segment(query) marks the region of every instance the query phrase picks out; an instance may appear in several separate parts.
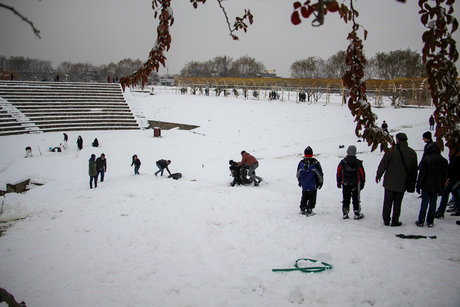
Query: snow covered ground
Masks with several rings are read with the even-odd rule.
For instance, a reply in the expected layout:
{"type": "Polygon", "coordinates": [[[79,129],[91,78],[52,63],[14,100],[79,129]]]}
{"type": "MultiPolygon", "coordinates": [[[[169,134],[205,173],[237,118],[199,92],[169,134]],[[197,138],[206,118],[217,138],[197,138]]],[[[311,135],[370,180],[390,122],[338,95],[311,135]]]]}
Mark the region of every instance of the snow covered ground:
{"type": "MultiPolygon", "coordinates": [[[[354,135],[354,124],[347,107],[342,105],[339,97],[331,98],[332,103],[297,104],[293,101],[275,101],[182,95],[157,90],[155,95],[137,92],[127,93],[148,119],[198,125],[194,131],[162,130],[162,138],[154,138],[151,130],[129,131],[91,131],[69,132],[69,148],[63,153],[46,152],[47,147],[60,145],[62,132],[0,137],[0,187],[26,179],[45,184],[22,194],[6,194],[0,221],[19,219],[0,238],[0,285],[30,306],[296,306],[460,306],[460,244],[455,217],[447,216],[445,220],[436,220],[434,229],[414,226],[421,200],[414,194],[405,194],[401,215],[402,227],[384,227],[382,221],[383,186],[375,183],[375,175],[382,153],[372,151],[354,135]],[[364,220],[342,220],[341,193],[335,182],[336,167],[349,144],[356,144],[367,174],[367,183],[361,194],[364,220]],[[308,218],[299,214],[300,189],[295,178],[296,168],[307,145],[312,147],[325,172],[325,185],[318,193],[317,215],[308,218]],[[246,150],[259,159],[258,175],[265,179],[260,186],[229,187],[228,159],[240,160],[240,150],[246,150]],[[89,190],[88,159],[92,153],[105,153],[108,163],[107,179],[95,189],[89,190]],[[333,269],[322,273],[272,272],[273,268],[291,268],[298,258],[311,258],[331,264],[333,269]],[[156,159],[172,159],[170,170],[184,174],[180,181],[154,175],[156,159]],[[436,235],[437,239],[403,240],[394,235],[401,234],[436,235]],[[134,176],[131,159],[137,153],[142,163],[139,176],[134,176]],[[79,134],[84,138],[84,150],[77,151],[75,141],[79,134]],[[34,158],[24,159],[25,146],[32,146],[34,158]],[[88,146],[96,136],[100,142],[99,149],[88,146]]],[[[380,121],[386,120],[392,133],[405,132],[409,138],[409,145],[421,156],[424,144],[421,137],[428,127],[428,118],[434,109],[396,108],[387,107],[374,110],[380,121]]]]}

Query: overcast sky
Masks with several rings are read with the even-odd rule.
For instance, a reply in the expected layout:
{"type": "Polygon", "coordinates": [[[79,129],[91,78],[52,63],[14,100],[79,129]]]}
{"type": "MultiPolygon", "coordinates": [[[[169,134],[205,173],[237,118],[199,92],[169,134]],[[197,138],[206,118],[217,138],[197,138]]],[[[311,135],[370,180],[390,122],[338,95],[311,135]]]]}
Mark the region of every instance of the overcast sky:
{"type": "MultiPolygon", "coordinates": [[[[151,0],[0,0],[0,2],[13,6],[32,20],[41,33],[42,39],[36,38],[28,25],[6,9],[0,9],[0,56],[21,56],[52,61],[54,68],[63,61],[88,62],[95,65],[106,64],[128,58],[145,60],[155,41],[156,25],[151,7],[151,0]]],[[[172,39],[171,50],[166,54],[168,73],[179,73],[187,62],[209,60],[216,56],[229,56],[235,59],[247,55],[264,63],[266,69],[275,69],[278,76],[290,77],[289,67],[294,61],[317,55],[325,59],[341,50],[345,50],[348,44],[346,38],[351,27],[339,19],[338,14],[326,14],[325,25],[316,28],[311,26],[311,19],[305,20],[298,26],[291,25],[290,18],[293,8],[293,0],[226,0],[225,4],[230,18],[243,15],[245,7],[251,9],[254,16],[254,23],[246,33],[238,33],[240,41],[233,41],[229,36],[224,17],[215,0],[209,0],[195,10],[188,0],[173,0],[175,22],[171,29],[172,39]]],[[[364,42],[366,55],[371,58],[376,53],[408,48],[420,52],[422,46],[421,35],[425,30],[421,24],[416,0],[408,0],[405,4],[392,0],[355,0],[355,8],[361,13],[357,21],[369,31],[368,39],[364,42]]],[[[454,37],[458,43],[460,38],[458,30],[454,37]]],[[[454,14],[459,19],[458,3],[454,14]]]]}

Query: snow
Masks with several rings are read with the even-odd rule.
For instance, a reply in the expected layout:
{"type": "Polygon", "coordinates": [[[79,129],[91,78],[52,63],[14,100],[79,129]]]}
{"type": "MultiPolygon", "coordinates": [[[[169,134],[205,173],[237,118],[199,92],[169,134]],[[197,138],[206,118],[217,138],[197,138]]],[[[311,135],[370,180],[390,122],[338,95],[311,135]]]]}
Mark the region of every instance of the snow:
{"type": "MultiPolygon", "coordinates": [[[[58,146],[62,139],[62,132],[0,137],[0,187],[27,179],[44,184],[22,194],[6,194],[0,221],[16,220],[0,238],[0,285],[29,306],[398,306],[460,306],[460,246],[456,218],[447,215],[445,220],[436,220],[434,228],[420,228],[414,225],[420,206],[420,200],[416,194],[406,194],[403,201],[400,227],[384,227],[381,216],[384,189],[374,179],[382,153],[374,152],[354,135],[355,124],[346,105],[341,105],[341,97],[331,97],[331,103],[297,104],[293,101],[275,101],[182,95],[169,91],[155,89],[156,96],[140,92],[129,93],[147,119],[198,125],[196,130],[162,130],[162,138],[154,138],[152,130],[126,131],[91,131],[69,132],[68,149],[62,153],[46,152],[46,148],[58,146]],[[358,147],[358,157],[364,161],[368,181],[361,195],[364,220],[342,220],[341,193],[335,182],[336,167],[351,143],[358,147]],[[296,168],[307,145],[312,147],[316,158],[321,162],[325,175],[324,187],[319,191],[315,217],[299,215],[300,190],[295,179],[296,168]],[[239,160],[241,150],[246,150],[259,159],[258,175],[265,179],[259,186],[229,186],[228,159],[239,160]],[[95,189],[89,190],[88,159],[93,154],[105,153],[108,165],[105,181],[95,189]],[[292,268],[298,258],[308,258],[331,264],[334,269],[319,273],[271,272],[275,268],[292,268]],[[183,179],[175,180],[153,175],[156,170],[155,161],[163,158],[172,160],[170,171],[183,173],[183,179]],[[401,234],[437,235],[435,240],[403,240],[394,235],[401,234]],[[135,176],[131,164],[132,154],[137,154],[142,163],[139,176],[135,176]],[[78,152],[75,142],[78,135],[84,138],[84,149],[78,152]],[[25,146],[32,146],[34,157],[25,159],[25,146]],[[100,141],[100,148],[89,147],[95,136],[100,141]]],[[[409,136],[409,145],[421,156],[424,144],[420,135],[427,130],[432,108],[395,108],[373,108],[380,121],[386,119],[392,134],[402,131],[409,136]]]]}

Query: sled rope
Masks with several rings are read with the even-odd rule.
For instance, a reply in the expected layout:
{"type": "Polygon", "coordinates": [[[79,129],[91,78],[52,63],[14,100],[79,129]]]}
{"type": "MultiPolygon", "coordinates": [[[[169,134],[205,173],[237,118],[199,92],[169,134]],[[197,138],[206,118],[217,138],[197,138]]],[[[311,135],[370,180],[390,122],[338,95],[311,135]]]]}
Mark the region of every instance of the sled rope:
{"type": "Polygon", "coordinates": [[[298,265],[300,261],[309,261],[315,263],[318,261],[314,259],[302,258],[298,258],[295,263],[294,268],[276,269],[272,269],[272,272],[284,272],[299,271],[305,273],[317,273],[332,269],[332,267],[330,264],[323,262],[320,263],[324,266],[301,267],[298,265]]]}

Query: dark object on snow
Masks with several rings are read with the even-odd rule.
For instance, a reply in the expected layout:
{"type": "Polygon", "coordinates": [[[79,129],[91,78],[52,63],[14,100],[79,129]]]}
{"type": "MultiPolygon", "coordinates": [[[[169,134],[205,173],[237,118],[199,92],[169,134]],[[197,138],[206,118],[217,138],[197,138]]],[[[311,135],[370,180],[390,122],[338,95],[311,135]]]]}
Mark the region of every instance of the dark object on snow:
{"type": "Polygon", "coordinates": [[[172,178],[176,180],[181,178],[182,176],[182,174],[180,173],[174,173],[170,175],[169,174],[168,178],[172,178]]]}
{"type": "Polygon", "coordinates": [[[96,138],[95,138],[92,144],[93,147],[98,147],[99,145],[98,139],[96,138]]]}
{"type": "Polygon", "coordinates": [[[339,145],[340,150],[341,149],[345,147],[345,145],[339,145]]]}
{"type": "Polygon", "coordinates": [[[20,193],[27,191],[27,185],[31,184],[30,183],[30,179],[25,180],[25,181],[14,184],[10,184],[8,183],[6,184],[7,190],[6,192],[9,193],[11,192],[20,193]]]}
{"type": "Polygon", "coordinates": [[[396,236],[403,239],[434,239],[438,238],[436,236],[432,236],[416,235],[410,235],[398,234],[394,236],[396,236]]]}
{"type": "Polygon", "coordinates": [[[6,291],[5,289],[1,288],[0,289],[0,304],[1,302],[5,302],[11,307],[26,307],[26,303],[22,301],[23,302],[18,303],[15,299],[13,295],[6,291]]]}

